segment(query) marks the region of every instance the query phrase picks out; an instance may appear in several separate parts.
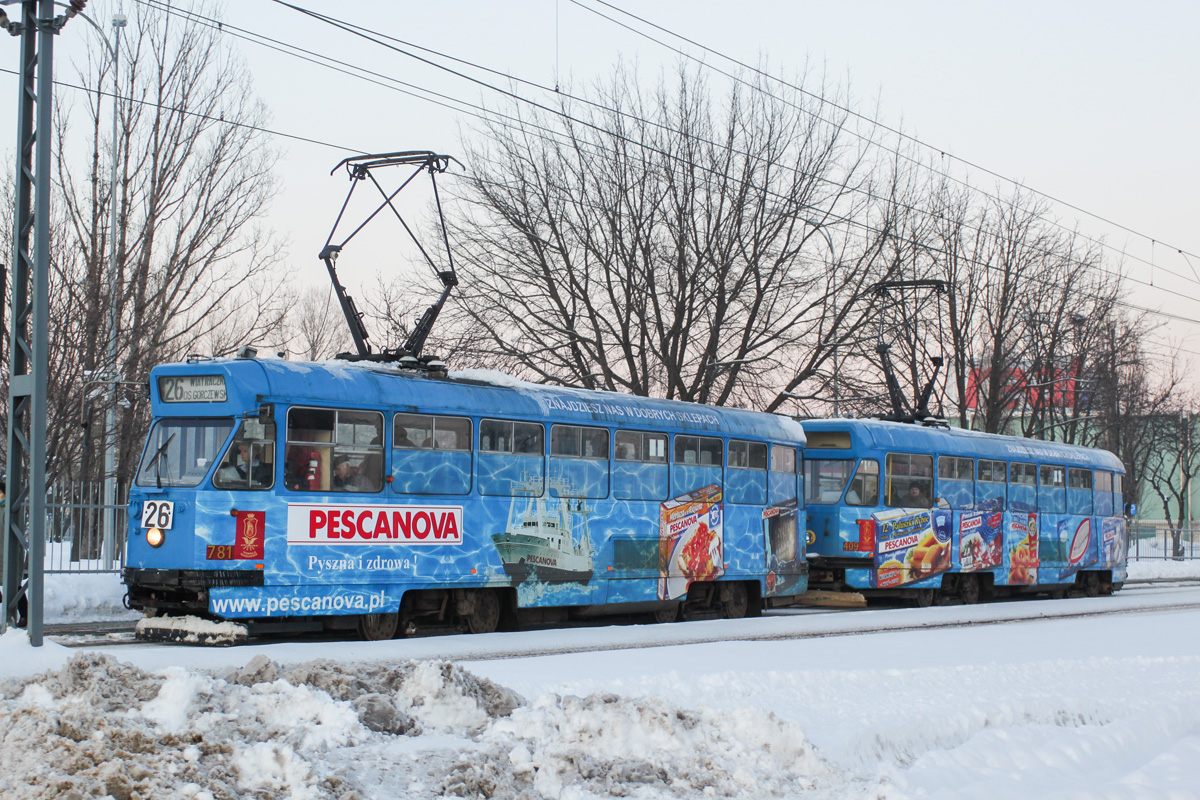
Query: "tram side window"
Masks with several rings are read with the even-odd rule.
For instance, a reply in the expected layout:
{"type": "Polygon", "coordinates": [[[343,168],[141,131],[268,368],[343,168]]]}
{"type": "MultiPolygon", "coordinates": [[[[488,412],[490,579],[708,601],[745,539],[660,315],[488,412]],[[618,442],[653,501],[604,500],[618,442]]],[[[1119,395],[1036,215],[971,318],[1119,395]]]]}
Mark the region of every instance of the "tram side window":
{"type": "Polygon", "coordinates": [[[718,438],[689,435],[675,435],[674,440],[674,467],[671,472],[672,494],[676,496],[714,484],[721,486],[724,443],[718,438]]]}
{"type": "Polygon", "coordinates": [[[472,426],[470,418],[411,414],[396,414],[393,422],[392,491],[399,494],[444,494],[461,495],[470,492],[472,465],[472,426]]]}
{"type": "Polygon", "coordinates": [[[1102,516],[1110,516],[1114,514],[1113,493],[1112,495],[1113,476],[1110,472],[1098,470],[1094,473],[1094,491],[1095,513],[1102,516]]]}
{"type": "Polygon", "coordinates": [[[661,501],[667,499],[669,492],[667,453],[667,435],[640,431],[619,430],[615,434],[615,447],[612,480],[614,497],[623,500],[644,500],[661,501]]]}
{"type": "Polygon", "coordinates": [[[287,448],[285,458],[285,485],[291,490],[347,492],[379,492],[383,482],[383,414],[375,411],[294,407],[287,412],[287,448]]]}
{"type": "Polygon", "coordinates": [[[771,446],[768,502],[773,505],[795,500],[802,496],[802,489],[798,486],[800,457],[796,448],[784,445],[774,444],[771,446]]]}
{"type": "Polygon", "coordinates": [[[1126,510],[1123,489],[1123,475],[1118,473],[1113,473],[1113,491],[1114,515],[1123,516],[1126,510]]]}
{"type": "Polygon", "coordinates": [[[465,452],[471,451],[471,422],[469,418],[428,415],[406,414],[396,414],[394,419],[393,444],[394,449],[415,450],[413,449],[465,452]]]}
{"type": "Polygon", "coordinates": [[[767,500],[767,466],[768,452],[766,443],[740,440],[731,440],[728,445],[728,460],[729,470],[726,476],[725,487],[728,501],[732,503],[747,504],[765,504],[767,500]]]}
{"type": "Polygon", "coordinates": [[[879,501],[879,466],[878,461],[871,459],[863,459],[859,464],[847,490],[845,502],[848,506],[871,507],[878,505],[879,501]]]}
{"type": "Polygon", "coordinates": [[[838,503],[854,469],[854,461],[847,459],[821,459],[808,457],[804,460],[805,498],[807,504],[827,505],[838,503]]]}
{"type": "Polygon", "coordinates": [[[929,455],[898,453],[889,453],[886,458],[886,477],[887,505],[891,507],[910,508],[928,508],[932,506],[933,474],[933,457],[929,455]]]}
{"type": "Polygon", "coordinates": [[[952,509],[970,509],[974,507],[974,461],[969,458],[946,456],[939,456],[938,461],[938,478],[937,497],[945,499],[952,509]]]}
{"type": "Polygon", "coordinates": [[[663,434],[618,430],[615,437],[616,447],[615,457],[617,461],[625,461],[645,463],[657,463],[666,464],[666,454],[667,436],[663,434]]]}
{"type": "Polygon", "coordinates": [[[997,510],[1004,510],[1006,503],[1007,463],[1003,461],[980,459],[977,463],[977,483],[976,490],[978,503],[985,508],[992,506],[997,510]]]}
{"type": "Polygon", "coordinates": [[[541,496],[544,492],[545,474],[545,431],[541,424],[506,420],[482,419],[479,428],[479,456],[477,463],[480,493],[487,495],[514,496],[519,495],[541,496]]]}
{"type": "Polygon", "coordinates": [[[1082,515],[1091,515],[1093,511],[1093,496],[1092,473],[1090,469],[1068,468],[1068,474],[1067,505],[1068,513],[1082,515]]]}
{"type": "Polygon", "coordinates": [[[1017,511],[1037,511],[1037,467],[1033,464],[1013,461],[1010,465],[1009,474],[1009,495],[1010,507],[1017,511]]]}
{"type": "Polygon", "coordinates": [[[275,422],[264,423],[256,419],[248,419],[243,421],[226,451],[224,458],[214,474],[213,483],[216,488],[230,490],[260,490],[272,488],[274,482],[275,448],[275,422]]]}
{"type": "Polygon", "coordinates": [[[550,466],[551,496],[594,498],[608,497],[609,483],[609,431],[602,428],[556,424],[551,427],[550,466]]]}
{"type": "Polygon", "coordinates": [[[1040,470],[1040,483],[1038,493],[1038,500],[1039,510],[1043,513],[1066,513],[1066,470],[1063,466],[1049,465],[1041,465],[1040,470]]]}

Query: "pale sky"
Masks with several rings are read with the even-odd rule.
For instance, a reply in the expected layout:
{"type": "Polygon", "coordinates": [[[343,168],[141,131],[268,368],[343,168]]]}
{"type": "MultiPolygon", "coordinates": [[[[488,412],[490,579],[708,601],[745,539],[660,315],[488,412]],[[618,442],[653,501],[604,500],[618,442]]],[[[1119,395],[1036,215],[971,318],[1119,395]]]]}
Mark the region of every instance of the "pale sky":
{"type": "MultiPolygon", "coordinates": [[[[614,0],[614,5],[741,61],[756,65],[765,56],[775,73],[794,74],[808,61],[850,81],[861,112],[871,114],[878,99],[881,120],[940,149],[1130,229],[1133,233],[1060,206],[1059,218],[1155,266],[1153,283],[1200,298],[1200,259],[1175,252],[1200,253],[1200,200],[1192,187],[1200,170],[1194,89],[1200,76],[1200,4],[1178,0],[1152,0],[1137,4],[1098,0],[1008,2],[745,0],[737,4],[712,0],[614,0]]],[[[440,0],[436,2],[344,0],[335,4],[298,0],[302,5],[436,50],[551,86],[557,74],[577,88],[610,72],[618,57],[636,61],[648,82],[679,56],[580,7],[584,5],[620,17],[593,0],[440,0]]],[[[232,41],[254,72],[255,88],[272,112],[272,129],[371,152],[417,149],[460,155],[459,129],[473,121],[448,109],[318,67],[241,40],[232,41]]],[[[301,281],[323,286],[327,281],[318,255],[348,185],[328,172],[348,152],[280,139],[282,191],[266,222],[288,240],[291,266],[301,281]]],[[[466,100],[500,105],[496,94],[325,25],[269,0],[238,0],[220,10],[225,22],[466,100]]],[[[1131,283],[1131,302],[1200,321],[1200,302],[1131,283]]],[[[0,73],[0,150],[14,158],[16,76],[0,73]]],[[[350,293],[362,295],[374,269],[393,270],[397,265],[368,266],[347,252],[341,265],[350,293]]],[[[73,22],[58,39],[58,77],[74,77],[69,60],[89,30],[73,22]]],[[[1163,333],[1172,341],[1200,354],[1200,324],[1173,322],[1163,333]]],[[[107,30],[112,11],[136,0],[91,0],[86,12],[107,30]]],[[[0,41],[0,68],[17,69],[17,40],[0,41]]],[[[1127,275],[1149,283],[1151,266],[1127,259],[1127,275]]],[[[972,184],[994,190],[996,178],[976,174],[972,184]]],[[[712,64],[727,65],[691,47],[712,64]]]]}

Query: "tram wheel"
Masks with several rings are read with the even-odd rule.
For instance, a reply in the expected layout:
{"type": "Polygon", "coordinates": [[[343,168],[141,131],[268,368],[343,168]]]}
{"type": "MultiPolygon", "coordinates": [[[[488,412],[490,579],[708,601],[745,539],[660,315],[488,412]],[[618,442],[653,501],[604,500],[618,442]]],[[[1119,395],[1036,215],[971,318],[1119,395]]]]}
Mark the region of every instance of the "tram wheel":
{"type": "Polygon", "coordinates": [[[358,619],[358,632],[362,639],[369,641],[379,641],[395,638],[399,625],[399,613],[378,613],[361,615],[358,619]]]}
{"type": "Polygon", "coordinates": [[[979,602],[980,598],[980,588],[978,580],[975,575],[959,575],[959,592],[960,598],[963,604],[971,605],[979,602]]]}
{"type": "Polygon", "coordinates": [[[1087,597],[1097,597],[1100,593],[1100,582],[1098,573],[1091,572],[1089,573],[1084,573],[1082,581],[1084,592],[1087,597]]]}
{"type": "Polygon", "coordinates": [[[664,624],[676,622],[679,618],[680,604],[676,603],[675,604],[657,609],[653,613],[653,618],[656,623],[664,624]]]}
{"type": "Polygon", "coordinates": [[[745,617],[749,609],[749,599],[745,584],[741,582],[735,582],[722,585],[721,597],[724,615],[727,619],[740,619],[745,617]]]}
{"type": "Polygon", "coordinates": [[[485,589],[475,591],[473,601],[473,610],[464,616],[467,628],[470,633],[490,633],[498,630],[501,614],[500,602],[496,591],[485,589]]]}
{"type": "Polygon", "coordinates": [[[926,608],[932,606],[935,598],[935,589],[917,589],[914,601],[915,607],[922,608],[926,608]]]}

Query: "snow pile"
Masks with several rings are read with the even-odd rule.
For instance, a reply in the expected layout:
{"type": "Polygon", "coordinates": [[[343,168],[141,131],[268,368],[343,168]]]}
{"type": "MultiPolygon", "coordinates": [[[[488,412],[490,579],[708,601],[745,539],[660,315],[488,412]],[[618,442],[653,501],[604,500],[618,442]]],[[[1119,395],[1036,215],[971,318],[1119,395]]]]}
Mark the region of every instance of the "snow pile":
{"type": "Polygon", "coordinates": [[[826,777],[826,770],[799,728],[770,713],[754,710],[683,709],[654,698],[630,699],[607,693],[579,696],[548,694],[527,705],[511,691],[447,662],[407,662],[396,666],[315,661],[286,667],[259,655],[243,666],[216,676],[176,667],[150,673],[95,652],[76,655],[61,670],[0,685],[0,795],[9,800],[110,796],[114,798],[180,797],[207,800],[244,796],[353,800],[376,796],[521,798],[637,796],[670,798],[795,796],[826,777]]]}
{"type": "Polygon", "coordinates": [[[77,798],[110,795],[115,798],[182,797],[206,799],[255,795],[294,799],[363,797],[352,770],[336,766],[338,751],[388,736],[421,734],[420,718],[467,735],[486,724],[491,716],[510,712],[518,701],[511,693],[448,664],[409,663],[396,667],[358,667],[312,662],[284,670],[261,656],[221,678],[172,667],[155,674],[121,663],[108,656],[88,653],[75,656],[61,670],[23,681],[9,681],[0,690],[0,795],[9,800],[44,797],[77,798]]]}
{"type": "Polygon", "coordinates": [[[627,698],[608,693],[595,693],[584,697],[550,694],[494,723],[481,739],[483,749],[455,765],[444,788],[446,793],[459,796],[596,797],[626,796],[648,791],[653,796],[775,797],[811,789],[824,769],[801,731],[772,714],[744,708],[725,713],[705,708],[684,710],[654,698],[627,698]]]}
{"type": "Polygon", "coordinates": [[[87,621],[136,620],[142,616],[140,612],[128,610],[124,606],[123,599],[126,589],[117,573],[53,573],[45,575],[44,582],[43,617],[46,624],[87,621]]]}

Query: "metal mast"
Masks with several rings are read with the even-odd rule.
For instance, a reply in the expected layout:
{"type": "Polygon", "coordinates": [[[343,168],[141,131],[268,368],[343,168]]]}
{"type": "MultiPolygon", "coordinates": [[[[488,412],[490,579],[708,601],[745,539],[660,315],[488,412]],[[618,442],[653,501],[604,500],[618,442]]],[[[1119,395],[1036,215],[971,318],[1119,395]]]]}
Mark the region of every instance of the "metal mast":
{"type": "Polygon", "coordinates": [[[27,602],[29,639],[34,646],[42,645],[42,584],[45,540],[46,452],[49,292],[49,229],[53,94],[53,39],[66,20],[82,10],[87,0],[72,0],[66,14],[55,18],[53,0],[22,0],[22,22],[10,23],[6,14],[0,20],[10,33],[21,38],[17,131],[17,158],[11,290],[7,463],[7,502],[5,506],[3,560],[4,613],[0,618],[0,631],[19,620],[27,602]]]}

